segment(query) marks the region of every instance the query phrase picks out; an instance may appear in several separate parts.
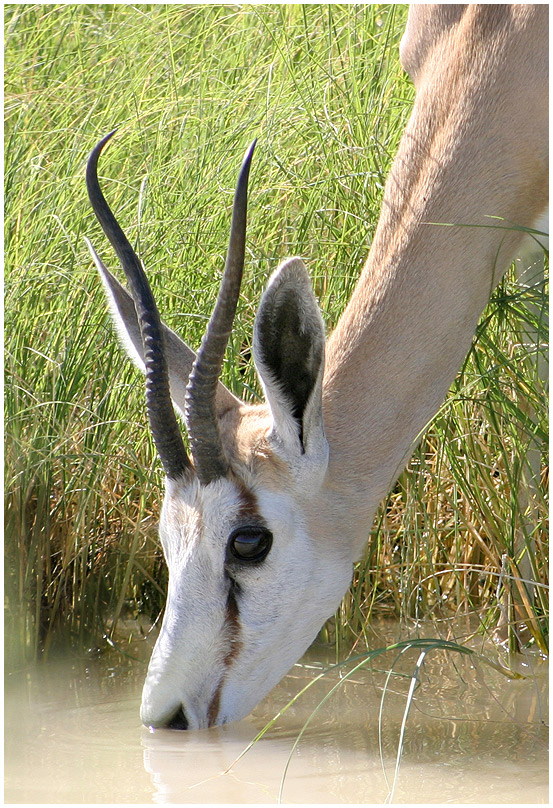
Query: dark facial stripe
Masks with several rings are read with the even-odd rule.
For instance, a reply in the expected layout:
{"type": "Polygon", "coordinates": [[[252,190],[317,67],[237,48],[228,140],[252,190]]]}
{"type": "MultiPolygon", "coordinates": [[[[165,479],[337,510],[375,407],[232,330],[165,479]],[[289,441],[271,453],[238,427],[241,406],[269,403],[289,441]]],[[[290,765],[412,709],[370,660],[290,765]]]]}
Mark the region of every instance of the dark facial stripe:
{"type": "Polygon", "coordinates": [[[215,725],[219,710],[221,693],[222,687],[222,680],[215,693],[208,710],[208,727],[212,727],[215,725]]]}
{"type": "MultiPolygon", "coordinates": [[[[208,709],[208,726],[214,726],[218,716],[222,689],[228,668],[232,665],[242,648],[240,618],[238,602],[236,597],[239,591],[238,583],[232,582],[227,601],[224,630],[228,645],[228,649],[224,657],[225,671],[208,709]]],[[[239,488],[240,504],[237,517],[237,524],[266,526],[265,521],[260,514],[255,494],[237,479],[236,483],[239,488]]]]}
{"type": "Polygon", "coordinates": [[[233,661],[237,656],[242,647],[242,643],[240,639],[241,629],[239,617],[239,610],[236,598],[236,584],[231,589],[228,597],[225,624],[226,631],[229,641],[229,649],[224,659],[225,668],[229,668],[233,661]]]}
{"type": "Polygon", "coordinates": [[[239,488],[240,504],[237,519],[237,524],[250,525],[260,525],[266,527],[266,524],[259,510],[257,499],[254,493],[242,484],[239,488]]]}
{"type": "Polygon", "coordinates": [[[208,726],[211,727],[215,724],[219,712],[221,693],[225,678],[226,672],[239,653],[242,646],[240,638],[241,630],[239,616],[239,610],[235,595],[237,586],[232,584],[227,603],[224,630],[228,644],[228,650],[224,657],[225,672],[222,677],[219,685],[210,704],[208,711],[208,726]]]}

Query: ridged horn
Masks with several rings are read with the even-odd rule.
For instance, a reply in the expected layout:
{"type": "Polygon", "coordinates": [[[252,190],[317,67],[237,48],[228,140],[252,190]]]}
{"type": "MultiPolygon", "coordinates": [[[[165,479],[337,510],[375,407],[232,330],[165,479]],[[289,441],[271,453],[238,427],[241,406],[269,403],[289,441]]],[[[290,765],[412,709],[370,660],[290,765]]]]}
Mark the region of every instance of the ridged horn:
{"type": "Polygon", "coordinates": [[[185,448],[170,396],[169,379],[161,321],[153,295],[140,261],[111,211],[100,188],[97,175],[97,163],[101,151],[114,134],[115,130],[100,141],[92,151],[87,164],[86,179],[89,199],[95,214],[104,232],[114,249],[125,273],[134,302],[143,342],[146,373],[146,403],[149,422],[156,447],[167,477],[175,479],[192,473],[192,464],[185,448]]]}
{"type": "Polygon", "coordinates": [[[190,374],[186,395],[186,420],[195,469],[201,483],[205,485],[214,480],[226,476],[229,466],[221,439],[216,411],[215,400],[217,385],[227,344],[231,333],[239,295],[244,263],[247,208],[247,191],[250,165],[256,143],[255,139],[244,156],[238,179],[234,197],[230,237],[224,271],[216,303],[190,374]]]}

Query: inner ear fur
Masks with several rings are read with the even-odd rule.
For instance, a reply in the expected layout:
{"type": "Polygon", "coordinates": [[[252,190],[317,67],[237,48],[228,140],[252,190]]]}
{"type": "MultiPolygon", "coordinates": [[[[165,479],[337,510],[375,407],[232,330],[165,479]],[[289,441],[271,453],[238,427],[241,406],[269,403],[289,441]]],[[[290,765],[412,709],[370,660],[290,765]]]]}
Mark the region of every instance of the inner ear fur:
{"type": "Polygon", "coordinates": [[[307,450],[313,429],[322,430],[321,382],[324,365],[325,332],[322,317],[305,267],[301,259],[293,258],[284,262],[273,275],[263,296],[255,321],[253,350],[255,362],[272,412],[275,429],[284,440],[291,432],[299,440],[302,452],[307,450]]]}

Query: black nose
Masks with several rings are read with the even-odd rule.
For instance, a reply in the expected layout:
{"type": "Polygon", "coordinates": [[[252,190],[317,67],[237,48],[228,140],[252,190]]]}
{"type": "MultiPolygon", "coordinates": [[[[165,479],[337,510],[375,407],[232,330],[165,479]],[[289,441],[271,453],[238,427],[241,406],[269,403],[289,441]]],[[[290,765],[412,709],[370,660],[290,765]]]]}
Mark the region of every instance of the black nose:
{"type": "Polygon", "coordinates": [[[184,730],[188,729],[189,724],[185,714],[182,705],[173,716],[167,724],[167,728],[178,730],[184,730]]]}

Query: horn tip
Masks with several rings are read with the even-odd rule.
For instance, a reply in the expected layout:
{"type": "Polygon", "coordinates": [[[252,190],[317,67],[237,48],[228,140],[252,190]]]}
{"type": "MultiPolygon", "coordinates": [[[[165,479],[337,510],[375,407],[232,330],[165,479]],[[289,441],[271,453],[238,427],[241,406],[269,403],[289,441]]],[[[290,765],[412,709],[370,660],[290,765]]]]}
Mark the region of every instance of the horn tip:
{"type": "Polygon", "coordinates": [[[115,128],[103,137],[100,142],[103,145],[109,141],[118,131],[120,127],[115,127],[115,128]]]}
{"type": "Polygon", "coordinates": [[[116,127],[99,141],[93,149],[88,160],[93,162],[98,159],[99,156],[104,147],[111,138],[115,135],[119,128],[120,127],[116,127]]]}
{"type": "Polygon", "coordinates": [[[257,141],[256,137],[247,149],[244,157],[243,164],[245,165],[250,163],[253,156],[253,153],[255,149],[257,141]]]}

